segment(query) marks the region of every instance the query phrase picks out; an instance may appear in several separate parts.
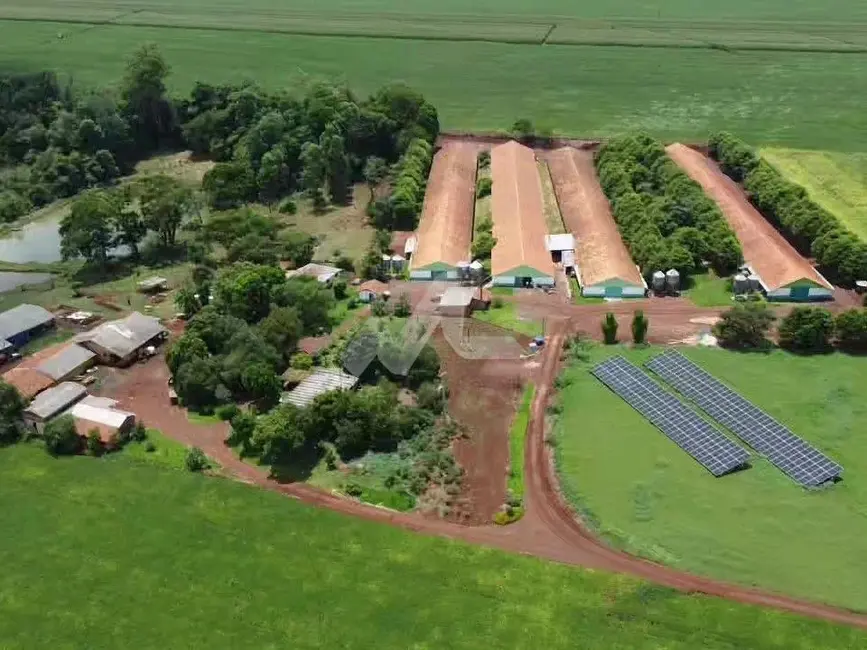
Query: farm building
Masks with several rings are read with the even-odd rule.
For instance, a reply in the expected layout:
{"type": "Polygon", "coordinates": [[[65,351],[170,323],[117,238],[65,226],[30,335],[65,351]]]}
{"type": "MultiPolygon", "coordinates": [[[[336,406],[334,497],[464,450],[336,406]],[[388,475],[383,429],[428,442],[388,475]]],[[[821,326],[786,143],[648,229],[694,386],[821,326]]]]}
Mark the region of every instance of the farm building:
{"type": "Polygon", "coordinates": [[[74,405],[69,411],[75,421],[76,429],[81,436],[86,436],[95,429],[99,434],[101,441],[106,444],[111,443],[114,437],[121,433],[125,433],[131,430],[135,423],[135,414],[114,407],[115,401],[101,398],[93,398],[88,396],[74,405]]]}
{"type": "Polygon", "coordinates": [[[673,144],[666,148],[668,154],[717,204],[741,243],[746,264],[762,290],[770,301],[786,301],[799,302],[829,300],[833,298],[833,287],[750,203],[738,184],[722,172],[716,163],[698,151],[681,144],[673,144]]]}
{"type": "Polygon", "coordinates": [[[10,343],[4,339],[0,339],[0,364],[4,363],[14,351],[14,348],[11,343],[10,343]]]}
{"type": "Polygon", "coordinates": [[[92,365],[96,356],[93,352],[74,343],[65,347],[58,352],[39,363],[35,368],[39,372],[50,377],[57,382],[61,382],[80,374],[92,365]]]}
{"type": "Polygon", "coordinates": [[[553,286],[555,269],[545,239],[547,230],[544,217],[542,191],[534,154],[532,150],[516,142],[512,141],[493,148],[491,153],[493,237],[497,240],[492,252],[491,265],[494,285],[523,287],[540,286],[553,286]]]}
{"type": "Polygon", "coordinates": [[[128,365],[139,358],[146,347],[160,342],[167,336],[167,331],[159,322],[157,318],[146,316],[138,312],[134,312],[125,318],[104,323],[89,331],[75,337],[75,342],[95,353],[101,363],[122,366],[128,365]]]}
{"type": "Polygon", "coordinates": [[[83,385],[72,382],[63,382],[54,387],[40,393],[25,410],[23,415],[24,421],[38,433],[42,433],[46,423],[68,409],[87,395],[86,389],[83,385]]]}
{"type": "Polygon", "coordinates": [[[548,163],[564,222],[577,240],[573,261],[575,273],[584,297],[643,298],[647,288],[640,271],[633,261],[622,240],[610,210],[609,204],[598,182],[593,162],[593,152],[564,147],[548,154],[548,163]]]}
{"type": "Polygon", "coordinates": [[[468,261],[472,236],[472,227],[475,202],[475,180],[477,161],[477,148],[469,143],[451,142],[441,148],[434,157],[421,217],[414,244],[415,248],[411,255],[410,280],[458,280],[458,263],[468,261]]]}
{"type": "Polygon", "coordinates": [[[389,289],[389,285],[376,279],[372,280],[369,280],[358,286],[359,298],[360,302],[368,303],[373,302],[386,293],[389,289]]]}
{"type": "Polygon", "coordinates": [[[391,240],[389,249],[392,254],[403,256],[405,260],[410,260],[415,248],[415,233],[412,231],[393,231],[391,234],[391,240]]]}
{"type": "Polygon", "coordinates": [[[310,277],[325,285],[330,285],[333,280],[343,272],[341,268],[315,263],[309,263],[295,270],[286,271],[286,278],[299,277],[310,277]]]}
{"type": "Polygon", "coordinates": [[[469,316],[475,309],[487,309],[490,304],[490,294],[480,287],[450,287],[443,293],[436,311],[441,315],[454,317],[469,316]]]}
{"type": "Polygon", "coordinates": [[[280,402],[284,404],[289,403],[301,408],[308,406],[318,396],[334,390],[346,390],[351,389],[358,383],[358,378],[344,372],[337,368],[320,368],[300,382],[297,387],[281,396],[280,402]]]}
{"type": "Polygon", "coordinates": [[[32,398],[41,392],[55,384],[54,380],[32,368],[19,366],[3,374],[2,379],[7,383],[15,387],[24,399],[27,400],[32,398]]]}
{"type": "Polygon", "coordinates": [[[41,307],[29,304],[22,304],[0,314],[0,340],[4,340],[16,348],[20,348],[33,338],[55,325],[55,318],[53,314],[41,307]]]}

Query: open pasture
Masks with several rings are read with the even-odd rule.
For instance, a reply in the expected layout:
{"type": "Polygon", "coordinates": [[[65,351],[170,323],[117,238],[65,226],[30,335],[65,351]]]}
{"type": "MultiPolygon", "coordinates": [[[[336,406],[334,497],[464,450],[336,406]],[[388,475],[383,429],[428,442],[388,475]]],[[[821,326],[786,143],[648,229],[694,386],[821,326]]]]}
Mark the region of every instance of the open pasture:
{"type": "MultiPolygon", "coordinates": [[[[726,129],[754,144],[842,151],[867,151],[867,134],[863,128],[863,107],[867,102],[867,55],[770,51],[731,52],[718,49],[683,49],[546,45],[293,35],[277,33],[79,23],[0,21],[0,59],[8,69],[53,69],[71,76],[79,87],[99,87],[119,81],[127,57],[144,42],[157,43],[172,67],[171,89],[186,94],[195,81],[221,82],[251,79],[266,87],[294,88],[322,79],[343,81],[362,94],[387,83],[403,81],[417,88],[437,106],[443,129],[465,131],[507,130],[519,116],[557,133],[586,137],[610,136],[640,129],[664,140],[701,141],[713,130],[726,129]]],[[[244,10],[231,20],[244,20],[244,10]]]]}
{"type": "Polygon", "coordinates": [[[681,569],[860,610],[867,610],[867,590],[861,577],[867,569],[867,558],[861,551],[867,530],[867,438],[859,433],[867,410],[857,392],[864,379],[864,359],[837,354],[817,357],[799,357],[779,351],[768,354],[742,354],[713,349],[682,349],[687,356],[843,466],[843,481],[826,489],[809,491],[800,487],[765,459],[753,453],[749,469],[716,479],[628,405],[588,373],[590,365],[613,353],[623,354],[638,366],[661,349],[592,348],[590,363],[580,363],[567,370],[561,400],[563,410],[555,428],[557,466],[565,493],[576,508],[613,544],[681,569]]]}

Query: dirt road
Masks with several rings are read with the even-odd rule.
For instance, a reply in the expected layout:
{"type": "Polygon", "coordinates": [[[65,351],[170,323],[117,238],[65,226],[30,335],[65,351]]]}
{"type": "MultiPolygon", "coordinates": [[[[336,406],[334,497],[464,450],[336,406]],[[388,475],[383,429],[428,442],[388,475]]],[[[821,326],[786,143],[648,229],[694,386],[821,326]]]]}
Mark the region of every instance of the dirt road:
{"type": "Polygon", "coordinates": [[[267,470],[241,461],[222,443],[227,431],[226,424],[201,425],[189,422],[183,409],[168,405],[165,391],[168,370],[160,356],[130,369],[121,381],[110,382],[107,394],[119,400],[122,406],[142,415],[149,425],[186,445],[197,445],[239,480],[295,498],[308,504],[421,533],[439,536],[575,565],[627,574],[686,592],[702,593],[748,604],[766,606],[840,623],[867,628],[867,616],[827,606],[716,581],[655,564],[609,547],[577,520],[561,496],[548,449],[544,440],[545,411],[558,370],[564,342],[573,325],[568,319],[554,317],[549,320],[549,341],[542,355],[536,377],[537,390],[533,405],[526,451],[526,514],[522,520],[511,526],[470,526],[385,510],[336,496],[303,483],[281,484],[269,478],[267,470]]]}

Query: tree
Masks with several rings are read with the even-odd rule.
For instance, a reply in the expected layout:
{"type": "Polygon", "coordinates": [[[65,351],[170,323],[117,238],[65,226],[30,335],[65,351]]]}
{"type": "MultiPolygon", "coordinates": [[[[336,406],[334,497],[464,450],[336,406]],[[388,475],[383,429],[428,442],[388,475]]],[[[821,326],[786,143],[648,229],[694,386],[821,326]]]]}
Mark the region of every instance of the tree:
{"type": "Polygon", "coordinates": [[[751,303],[740,304],[723,313],[719,322],[714,326],[713,331],[721,346],[737,349],[762,349],[767,348],[769,344],[767,334],[776,318],[769,308],[761,302],[749,302],[751,303]]]}
{"type": "Polygon", "coordinates": [[[240,331],[246,328],[246,323],[237,317],[222,313],[213,304],[203,308],[187,325],[184,336],[198,336],[204,341],[209,352],[213,354],[220,354],[226,351],[229,341],[240,331]]]}
{"type": "Polygon", "coordinates": [[[301,178],[301,185],[309,197],[313,198],[315,192],[321,192],[322,187],[325,182],[327,171],[327,162],[323,151],[319,143],[308,142],[302,147],[301,154],[302,171],[301,178]]]}
{"type": "Polygon", "coordinates": [[[0,380],[0,446],[14,443],[19,439],[22,433],[22,416],[25,404],[17,389],[4,381],[0,380]]]}
{"type": "Polygon", "coordinates": [[[241,373],[241,385],[248,395],[260,403],[265,411],[277,404],[282,390],[282,381],[272,368],[262,362],[244,367],[241,373]]]}
{"type": "Polygon", "coordinates": [[[303,325],[296,309],[291,307],[277,307],[258,325],[259,331],[267,342],[275,348],[285,360],[290,359],[302,334],[303,325]]]}
{"type": "Polygon", "coordinates": [[[342,300],[347,297],[348,287],[346,281],[341,279],[337,279],[332,282],[332,290],[336,299],[338,300],[342,300]]]}
{"type": "Polygon", "coordinates": [[[434,382],[438,380],[441,367],[440,359],[436,351],[430,344],[426,344],[419,353],[409,370],[407,376],[407,383],[411,388],[416,388],[426,382],[434,382]]]}
{"type": "Polygon", "coordinates": [[[257,265],[242,261],[224,269],[218,276],[214,289],[215,303],[221,311],[234,315],[250,323],[256,323],[269,314],[272,289],[284,284],[284,274],[278,267],[257,265]]]}
{"type": "Polygon", "coordinates": [[[306,277],[292,277],[274,288],[273,295],[274,302],[279,306],[291,306],[296,310],[301,320],[304,333],[313,335],[318,334],[320,330],[330,327],[329,312],[335,302],[333,293],[314,279],[306,277]]]}
{"type": "Polygon", "coordinates": [[[230,420],[231,428],[230,433],[226,440],[226,444],[231,447],[240,447],[242,455],[250,451],[252,442],[252,437],[256,427],[257,419],[253,413],[241,411],[230,420]]]}
{"type": "Polygon", "coordinates": [[[407,318],[411,315],[412,311],[409,295],[406,293],[401,293],[393,308],[394,315],[399,318],[407,318]]]}
{"type": "Polygon", "coordinates": [[[182,366],[195,359],[207,359],[209,356],[208,348],[203,340],[194,333],[188,332],[171,344],[166,354],[166,365],[174,376],[182,366]]]}
{"type": "Polygon", "coordinates": [[[515,121],[511,129],[512,137],[525,144],[531,143],[535,136],[535,130],[531,120],[524,118],[522,118],[515,121]]]}
{"type": "Polygon", "coordinates": [[[193,195],[191,190],[178,181],[163,174],[145,178],[139,182],[138,187],[141,213],[146,227],[156,232],[162,245],[168,247],[175,245],[177,231],[183,221],[185,215],[191,210],[193,203],[193,195]]]}
{"type": "Polygon", "coordinates": [[[828,310],[820,307],[795,307],[780,323],[778,330],[780,345],[791,350],[803,352],[821,352],[829,349],[834,331],[834,318],[828,310]]]}
{"type": "Polygon", "coordinates": [[[614,314],[610,312],[608,312],[603,320],[601,326],[605,345],[614,345],[617,341],[617,337],[618,323],[614,314]]]}
{"type": "Polygon", "coordinates": [[[43,437],[46,448],[51,455],[69,455],[77,453],[81,447],[81,441],[76,429],[75,421],[71,415],[66,414],[49,421],[45,426],[43,433],[43,437]]]}
{"type": "Polygon", "coordinates": [[[169,73],[169,67],[155,45],[145,45],[135,52],[128,63],[121,85],[120,92],[123,111],[132,127],[135,138],[143,147],[156,150],[176,130],[176,119],[171,103],[167,97],[165,81],[169,73]]]}
{"type": "Polygon", "coordinates": [[[649,321],[641,310],[637,310],[634,314],[632,322],[632,330],[633,340],[636,345],[643,345],[646,341],[646,335],[649,328],[649,321]]]}
{"type": "Polygon", "coordinates": [[[220,373],[220,366],[216,360],[209,358],[193,358],[179,367],[175,376],[175,389],[183,405],[190,410],[207,412],[220,402],[219,390],[221,386],[220,373]]]}
{"type": "Polygon", "coordinates": [[[188,471],[193,472],[199,472],[208,469],[211,464],[201,448],[197,447],[191,447],[188,451],[185,457],[185,466],[188,471]]]}
{"type": "Polygon", "coordinates": [[[345,141],[338,127],[333,124],[329,124],[320,138],[320,147],[325,164],[327,188],[332,202],[339,204],[345,203],[347,199],[350,180],[350,173],[349,162],[346,152],[345,141]]]}
{"type": "Polygon", "coordinates": [[[844,349],[849,351],[860,352],[867,351],[867,310],[859,309],[851,309],[837,315],[835,322],[835,331],[839,346],[844,349]]]}
{"type": "Polygon", "coordinates": [[[201,301],[193,288],[188,286],[183,286],[177,292],[174,301],[175,305],[182,314],[187,318],[194,316],[202,307],[201,301]]]}
{"type": "Polygon", "coordinates": [[[303,232],[293,231],[281,234],[278,242],[280,249],[281,259],[291,261],[295,268],[299,268],[307,264],[313,259],[316,243],[316,238],[303,232]]]}
{"type": "MultiPolygon", "coordinates": [[[[304,444],[306,440],[306,433],[309,426],[307,409],[302,410],[291,404],[283,404],[258,419],[251,441],[251,446],[258,451],[263,462],[271,464],[279,464],[304,444]]],[[[334,391],[340,394],[344,391],[334,391]]]]}
{"type": "Polygon", "coordinates": [[[364,179],[368,186],[370,194],[368,205],[372,205],[376,197],[376,189],[388,175],[388,167],[385,160],[376,156],[371,156],[366,160],[363,172],[364,179]]]}
{"type": "Polygon", "coordinates": [[[102,266],[107,262],[108,252],[113,242],[112,225],[119,210],[119,204],[112,195],[102,190],[91,190],[83,194],[73,203],[71,211],[61,220],[59,231],[61,238],[61,253],[65,260],[81,256],[91,263],[102,266]]]}
{"type": "Polygon", "coordinates": [[[139,246],[147,233],[147,227],[137,210],[132,209],[129,203],[129,196],[125,194],[113,221],[113,227],[115,234],[113,246],[126,246],[134,260],[139,258],[139,246]]]}
{"type": "Polygon", "coordinates": [[[249,201],[255,200],[258,191],[258,187],[252,169],[247,165],[241,162],[218,163],[203,176],[202,188],[205,192],[210,206],[219,210],[225,210],[238,207],[249,201]]]}

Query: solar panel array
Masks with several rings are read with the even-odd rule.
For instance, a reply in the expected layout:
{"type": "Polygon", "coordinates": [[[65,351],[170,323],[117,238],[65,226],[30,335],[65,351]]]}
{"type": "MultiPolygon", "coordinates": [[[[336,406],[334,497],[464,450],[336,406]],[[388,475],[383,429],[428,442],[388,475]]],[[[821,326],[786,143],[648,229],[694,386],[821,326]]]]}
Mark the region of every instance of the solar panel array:
{"type": "Polygon", "coordinates": [[[737,393],[723,384],[677,351],[668,351],[647,362],[647,367],[697,405],[710,416],[733,432],[795,481],[803,486],[816,486],[839,476],[843,468],[737,393]]]}
{"type": "Polygon", "coordinates": [[[748,452],[730,440],[655,382],[645,373],[622,357],[617,356],[600,363],[591,370],[592,374],[628,403],[715,476],[720,476],[743,465],[748,459],[748,452]]]}

